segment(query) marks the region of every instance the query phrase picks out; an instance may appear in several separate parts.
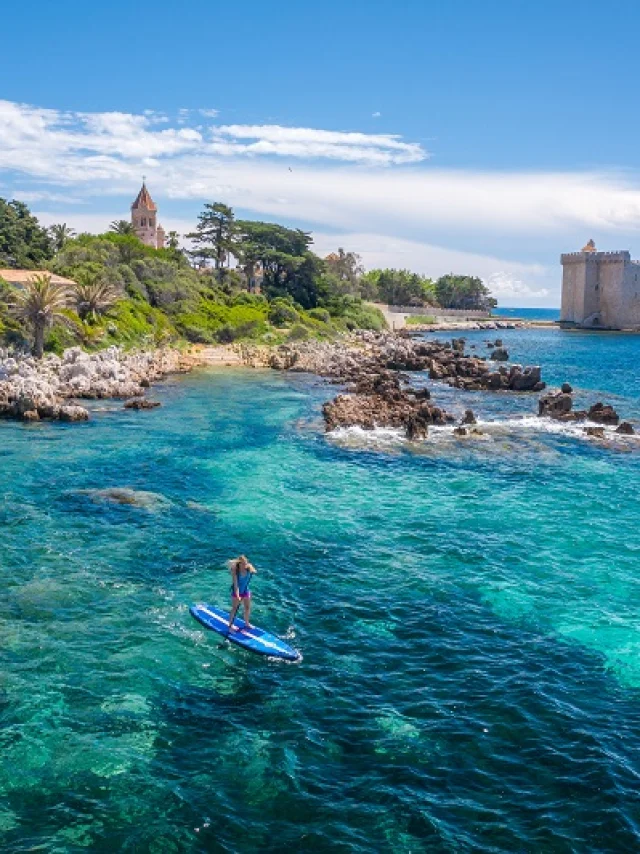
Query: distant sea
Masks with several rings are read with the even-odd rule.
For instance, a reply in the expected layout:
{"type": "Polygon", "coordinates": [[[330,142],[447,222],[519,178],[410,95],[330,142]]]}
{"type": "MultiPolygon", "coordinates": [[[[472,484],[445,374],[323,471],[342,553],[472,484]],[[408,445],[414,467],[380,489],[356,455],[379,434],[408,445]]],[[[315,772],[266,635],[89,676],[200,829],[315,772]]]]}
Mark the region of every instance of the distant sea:
{"type": "Polygon", "coordinates": [[[540,308],[536,307],[526,308],[498,307],[493,310],[492,314],[496,316],[512,318],[519,318],[529,320],[545,320],[552,321],[559,320],[560,316],[560,308],[540,308]]]}

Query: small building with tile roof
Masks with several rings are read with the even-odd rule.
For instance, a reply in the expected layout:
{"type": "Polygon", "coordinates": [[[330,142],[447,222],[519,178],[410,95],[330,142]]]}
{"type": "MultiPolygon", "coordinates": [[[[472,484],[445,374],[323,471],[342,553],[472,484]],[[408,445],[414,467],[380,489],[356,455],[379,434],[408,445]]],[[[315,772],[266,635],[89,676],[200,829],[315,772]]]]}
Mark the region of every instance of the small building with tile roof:
{"type": "Polygon", "coordinates": [[[22,287],[34,277],[43,275],[50,276],[52,284],[70,286],[77,284],[73,280],[54,274],[46,270],[5,269],[0,268],[0,280],[3,280],[9,284],[18,287],[22,287]]]}

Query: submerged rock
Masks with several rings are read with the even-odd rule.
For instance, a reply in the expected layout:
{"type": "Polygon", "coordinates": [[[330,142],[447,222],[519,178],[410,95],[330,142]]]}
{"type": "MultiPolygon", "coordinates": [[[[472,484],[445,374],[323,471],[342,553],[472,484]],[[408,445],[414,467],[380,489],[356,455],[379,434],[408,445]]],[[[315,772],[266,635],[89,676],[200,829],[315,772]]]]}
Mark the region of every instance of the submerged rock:
{"type": "Polygon", "coordinates": [[[80,490],[79,494],[87,495],[93,503],[102,503],[132,506],[152,511],[167,507],[170,503],[165,497],[157,493],[141,490],[136,490],[126,487],[112,487],[103,489],[85,490],[80,490]]]}
{"type": "Polygon", "coordinates": [[[622,421],[616,429],[615,433],[626,435],[634,435],[635,431],[633,427],[630,423],[626,421],[622,421]]]}
{"type": "Polygon", "coordinates": [[[152,401],[145,398],[135,398],[124,403],[124,409],[136,409],[134,410],[151,409],[162,406],[159,401],[152,401]]]}
{"type": "Polygon", "coordinates": [[[604,427],[598,426],[587,426],[583,428],[586,435],[596,438],[600,439],[604,439],[604,427]]]}

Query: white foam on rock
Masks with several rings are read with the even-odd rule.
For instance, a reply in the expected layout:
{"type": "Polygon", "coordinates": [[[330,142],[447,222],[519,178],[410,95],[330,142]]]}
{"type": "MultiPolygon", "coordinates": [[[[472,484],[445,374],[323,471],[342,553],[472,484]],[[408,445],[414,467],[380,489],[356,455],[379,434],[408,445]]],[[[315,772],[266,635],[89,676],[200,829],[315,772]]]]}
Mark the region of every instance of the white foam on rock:
{"type": "Polygon", "coordinates": [[[471,443],[530,436],[537,434],[547,434],[566,437],[587,442],[601,442],[602,438],[587,434],[584,427],[604,427],[604,439],[619,442],[639,442],[640,435],[629,435],[616,433],[615,427],[598,424],[592,421],[564,422],[545,417],[531,415],[497,420],[489,420],[477,419],[476,425],[464,425],[468,432],[462,436],[453,433],[458,424],[430,425],[427,439],[417,440],[408,440],[401,429],[378,427],[372,430],[365,429],[359,426],[341,427],[327,433],[327,439],[344,447],[367,448],[376,448],[382,450],[390,450],[404,445],[467,441],[471,443]],[[481,433],[472,432],[475,426],[481,433]]]}

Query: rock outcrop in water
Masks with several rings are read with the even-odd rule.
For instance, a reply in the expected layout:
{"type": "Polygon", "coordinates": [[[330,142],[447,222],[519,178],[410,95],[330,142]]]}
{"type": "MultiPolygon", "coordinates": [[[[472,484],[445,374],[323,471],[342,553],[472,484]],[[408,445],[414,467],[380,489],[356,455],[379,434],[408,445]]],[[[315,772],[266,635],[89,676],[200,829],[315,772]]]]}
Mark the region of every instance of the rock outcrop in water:
{"type": "MultiPolygon", "coordinates": [[[[393,333],[358,332],[337,342],[310,342],[285,344],[265,356],[263,363],[277,370],[303,371],[317,374],[337,383],[346,384],[349,394],[342,394],[325,405],[323,412],[327,428],[359,426],[369,430],[377,426],[403,429],[409,438],[425,437],[430,425],[447,423],[455,419],[441,408],[430,402],[428,392],[415,389],[402,382],[404,372],[427,372],[430,378],[464,390],[475,391],[485,390],[522,392],[539,391],[545,388],[539,367],[500,366],[496,371],[486,358],[465,354],[465,338],[458,338],[451,342],[427,341],[393,333]]],[[[254,365],[258,356],[256,350],[247,350],[245,359],[254,365]]]]}
{"type": "Polygon", "coordinates": [[[359,332],[335,342],[308,342],[284,344],[267,354],[260,356],[258,348],[245,348],[244,355],[247,362],[253,364],[259,362],[277,370],[305,371],[329,378],[337,382],[350,382],[364,373],[375,373],[386,369],[411,372],[427,371],[431,379],[440,381],[455,387],[470,390],[540,391],[545,388],[539,367],[502,366],[495,371],[486,358],[465,354],[465,340],[461,338],[452,342],[428,341],[394,333],[359,332]]]}
{"type": "Polygon", "coordinates": [[[620,420],[618,414],[612,406],[601,402],[597,402],[588,410],[587,415],[588,419],[601,424],[617,426],[620,420]]]}
{"type": "MultiPolygon", "coordinates": [[[[563,421],[576,421],[589,420],[604,425],[617,426],[620,421],[619,415],[611,405],[600,402],[595,403],[587,410],[574,410],[571,387],[568,383],[564,383],[560,391],[550,392],[540,398],[538,405],[538,416],[544,416],[563,421]]],[[[633,434],[633,427],[627,422],[623,422],[624,428],[616,431],[622,433],[633,434]]],[[[588,435],[598,435],[591,431],[588,435]]]]}
{"type": "Polygon", "coordinates": [[[430,392],[426,389],[412,389],[404,387],[398,374],[387,369],[378,374],[365,375],[359,379],[351,389],[352,394],[342,394],[324,404],[323,413],[327,430],[332,430],[341,427],[359,426],[365,429],[373,429],[378,426],[404,429],[407,437],[411,439],[425,438],[430,425],[449,423],[455,419],[430,401],[430,392]]]}
{"type": "Polygon", "coordinates": [[[160,350],[128,354],[114,346],[99,352],[90,354],[77,347],[65,351],[62,357],[50,355],[39,361],[29,356],[14,356],[5,351],[0,351],[0,416],[29,421],[52,419],[67,421],[86,421],[89,416],[87,409],[71,402],[80,399],[117,398],[141,398],[146,387],[170,373],[187,369],[189,366],[178,352],[173,350],[160,350]]]}

